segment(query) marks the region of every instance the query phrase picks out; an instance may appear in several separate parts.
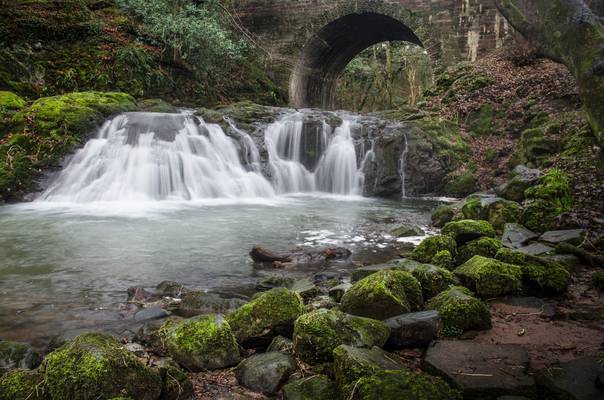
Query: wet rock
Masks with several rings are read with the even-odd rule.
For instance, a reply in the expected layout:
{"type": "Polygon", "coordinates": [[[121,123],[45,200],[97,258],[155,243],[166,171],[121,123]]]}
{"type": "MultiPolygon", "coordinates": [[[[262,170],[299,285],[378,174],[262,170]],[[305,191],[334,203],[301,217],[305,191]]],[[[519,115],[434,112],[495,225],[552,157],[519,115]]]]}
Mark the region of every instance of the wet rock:
{"type": "Polygon", "coordinates": [[[225,368],[236,364],[240,361],[239,347],[229,325],[221,315],[204,315],[165,325],[162,329],[166,331],[165,336],[166,347],[171,357],[182,366],[192,371],[199,371],[225,368]]]}
{"type": "Polygon", "coordinates": [[[15,369],[8,372],[4,375],[0,374],[0,399],[5,400],[49,400],[48,390],[45,385],[44,378],[44,374],[34,371],[29,371],[21,369],[15,369]]]}
{"type": "Polygon", "coordinates": [[[157,319],[167,318],[170,314],[158,306],[154,306],[149,308],[145,308],[137,312],[134,316],[135,321],[139,322],[157,319]]]}
{"type": "Polygon", "coordinates": [[[277,392],[291,374],[297,369],[297,365],[294,359],[290,355],[279,352],[269,352],[254,355],[242,361],[235,370],[238,383],[254,391],[266,394],[273,394],[277,392]]]}
{"type": "Polygon", "coordinates": [[[280,287],[289,288],[293,284],[294,280],[293,278],[282,275],[271,275],[264,278],[256,284],[256,289],[260,291],[266,291],[271,289],[280,287]]]}
{"type": "Polygon", "coordinates": [[[341,299],[347,290],[349,290],[352,286],[352,284],[348,283],[344,283],[339,285],[335,286],[329,290],[329,296],[335,301],[340,303],[341,299]]]}
{"type": "Polygon", "coordinates": [[[319,289],[310,279],[306,278],[302,278],[294,281],[290,288],[293,291],[297,293],[304,299],[309,299],[315,296],[319,293],[319,289]]]}
{"type": "Polygon", "coordinates": [[[162,388],[160,398],[160,400],[191,400],[195,398],[194,393],[194,388],[193,384],[189,378],[189,374],[184,371],[170,358],[164,358],[154,362],[154,367],[158,368],[162,381],[162,388]]]}
{"type": "Polygon", "coordinates": [[[143,287],[139,286],[135,286],[127,289],[128,301],[133,301],[143,303],[145,303],[159,300],[162,297],[161,294],[143,287]]]}
{"type": "Polygon", "coordinates": [[[477,255],[490,258],[494,257],[499,249],[504,245],[498,240],[493,238],[483,237],[469,242],[464,245],[459,247],[457,256],[455,259],[456,266],[464,263],[473,257],[477,255]]]}
{"type": "Polygon", "coordinates": [[[37,367],[42,360],[41,355],[35,351],[29,344],[9,341],[0,341],[0,374],[14,368],[27,369],[33,369],[37,367]]]}
{"type": "Polygon", "coordinates": [[[425,239],[412,251],[411,258],[414,260],[423,263],[431,263],[435,255],[440,252],[445,250],[450,252],[453,257],[455,258],[457,246],[455,240],[449,236],[433,236],[425,239]]]}
{"type": "Polygon", "coordinates": [[[289,339],[282,336],[278,336],[273,339],[271,343],[267,349],[267,352],[284,352],[288,353],[293,351],[293,340],[289,339]]]}
{"type": "Polygon", "coordinates": [[[292,331],[294,321],[305,311],[301,297],[297,293],[284,288],[279,288],[265,292],[250,302],[242,306],[227,316],[228,321],[239,344],[245,347],[265,347],[269,345],[271,340],[277,335],[290,336],[292,331]]]}
{"type": "Polygon", "coordinates": [[[456,284],[457,280],[453,274],[453,273],[446,269],[437,267],[433,265],[408,262],[402,262],[400,268],[412,274],[417,280],[421,286],[424,299],[428,299],[433,297],[451,286],[456,284]]]}
{"type": "Polygon", "coordinates": [[[418,399],[441,400],[462,400],[461,393],[457,390],[452,388],[440,378],[424,374],[417,374],[408,370],[403,369],[401,370],[379,371],[373,375],[360,378],[356,384],[351,400],[379,399],[384,400],[418,399]]]}
{"type": "Polygon", "coordinates": [[[433,212],[431,217],[432,225],[439,228],[443,227],[447,223],[451,221],[455,215],[455,212],[451,206],[445,205],[439,205],[433,212]]]}
{"type": "Polygon", "coordinates": [[[315,310],[324,308],[327,309],[331,309],[337,307],[338,303],[334,301],[330,296],[321,295],[310,299],[304,307],[305,312],[310,312],[315,310]]]}
{"type": "Polygon", "coordinates": [[[354,269],[351,274],[351,282],[354,283],[359,281],[377,272],[385,270],[390,270],[396,268],[397,264],[389,262],[389,263],[378,264],[365,266],[354,269]]]}
{"type": "Polygon", "coordinates": [[[472,292],[463,287],[453,287],[441,293],[429,301],[426,305],[426,310],[437,310],[442,319],[444,336],[460,336],[465,332],[471,330],[485,330],[491,328],[491,318],[489,310],[485,303],[473,296],[472,292]]]}
{"type": "Polygon", "coordinates": [[[184,285],[177,282],[171,281],[163,281],[157,285],[156,290],[163,296],[178,298],[182,297],[185,294],[189,292],[189,291],[184,285]]]}
{"type": "Polygon", "coordinates": [[[324,375],[316,375],[296,380],[284,386],[283,389],[284,400],[332,400],[338,398],[338,393],[337,388],[334,382],[324,375]]]}
{"type": "Polygon", "coordinates": [[[597,382],[600,376],[604,373],[604,368],[599,357],[594,356],[577,359],[557,365],[542,371],[537,376],[537,383],[540,390],[546,398],[554,400],[562,399],[583,400],[599,400],[604,398],[604,388],[598,387],[597,382]]]}
{"type": "Polygon", "coordinates": [[[143,324],[136,333],[133,339],[136,342],[152,347],[155,352],[165,355],[166,351],[165,346],[165,340],[166,328],[183,320],[181,317],[171,316],[164,320],[155,320],[149,321],[143,324]]]}
{"type": "Polygon", "coordinates": [[[335,280],[339,280],[342,278],[342,274],[336,271],[322,271],[314,274],[313,277],[315,284],[319,284],[328,281],[335,280]]]}
{"type": "Polygon", "coordinates": [[[432,258],[431,263],[436,266],[444,269],[449,270],[453,269],[454,265],[453,261],[453,257],[451,253],[447,250],[443,250],[439,252],[432,258]]]}
{"type": "Polygon", "coordinates": [[[385,347],[392,349],[413,348],[427,346],[431,341],[436,339],[442,326],[442,321],[440,316],[436,310],[428,310],[400,315],[383,321],[390,329],[390,335],[385,347]]]}
{"type": "Polygon", "coordinates": [[[333,248],[301,249],[294,249],[285,253],[275,253],[261,246],[254,246],[250,254],[253,261],[259,263],[271,262],[275,267],[284,268],[302,268],[300,269],[325,267],[330,261],[343,260],[348,259],[352,253],[348,249],[340,247],[333,248]]]}
{"type": "Polygon", "coordinates": [[[144,365],[137,357],[121,346],[117,340],[109,335],[98,333],[86,333],[75,338],[59,349],[46,356],[42,367],[45,375],[45,379],[51,398],[62,399],[85,400],[95,398],[107,399],[120,396],[143,400],[155,400],[159,397],[161,390],[161,378],[158,372],[144,365]]]}
{"type": "Polygon", "coordinates": [[[404,364],[400,358],[394,354],[388,353],[378,347],[374,347],[370,349],[365,348],[361,348],[345,345],[340,345],[333,350],[334,360],[334,370],[336,382],[341,390],[345,393],[350,393],[352,389],[351,385],[364,376],[370,376],[381,370],[399,370],[404,368],[404,364]]]}
{"type": "Polygon", "coordinates": [[[585,235],[585,231],[582,229],[575,229],[571,230],[567,230],[549,231],[542,234],[538,239],[549,244],[556,245],[560,243],[569,243],[575,245],[581,245],[584,239],[585,235]]]}
{"type": "Polygon", "coordinates": [[[408,272],[397,270],[384,270],[371,275],[355,283],[344,295],[341,300],[341,311],[354,315],[382,320],[388,318],[408,312],[418,310],[423,304],[422,290],[418,281],[408,272]]]}
{"type": "Polygon", "coordinates": [[[320,309],[301,316],[295,323],[293,339],[295,352],[304,361],[310,364],[328,362],[333,359],[332,350],[342,344],[358,347],[370,348],[374,346],[383,346],[390,334],[389,328],[381,321],[349,315],[339,311],[320,309]]]}
{"type": "Polygon", "coordinates": [[[505,224],[502,237],[502,244],[507,247],[516,249],[523,247],[530,241],[538,238],[540,236],[538,234],[527,229],[519,224],[513,223],[505,224]]]}
{"type": "Polygon", "coordinates": [[[470,241],[483,237],[495,237],[496,233],[492,225],[486,221],[470,220],[463,220],[459,221],[450,222],[443,227],[442,232],[444,235],[448,235],[454,238],[458,245],[462,245],[470,241]]]}
{"type": "Polygon", "coordinates": [[[473,400],[490,400],[505,395],[518,395],[532,398],[536,397],[536,389],[534,379],[526,373],[529,361],[527,351],[519,346],[511,345],[497,345],[477,343],[462,341],[438,341],[428,349],[425,360],[426,367],[432,372],[443,377],[447,381],[463,391],[464,399],[473,400]]]}
{"type": "Polygon", "coordinates": [[[517,247],[517,251],[529,255],[536,256],[554,253],[555,249],[540,243],[533,243],[526,246],[518,248],[517,247]]]}
{"type": "Polygon", "coordinates": [[[469,260],[454,271],[455,275],[459,278],[463,285],[469,288],[480,296],[487,298],[497,297],[506,294],[515,292],[520,290],[522,285],[522,270],[519,266],[506,263],[493,259],[480,256],[474,256],[469,260]]]}
{"type": "Polygon", "coordinates": [[[185,294],[182,299],[176,312],[183,317],[192,317],[197,315],[210,314],[223,314],[235,309],[245,304],[245,301],[235,298],[226,299],[217,294],[200,291],[193,291],[185,294]]]}
{"type": "Polygon", "coordinates": [[[398,227],[392,230],[391,230],[390,234],[397,238],[406,237],[421,236],[425,235],[424,230],[417,226],[404,224],[398,227]]]}

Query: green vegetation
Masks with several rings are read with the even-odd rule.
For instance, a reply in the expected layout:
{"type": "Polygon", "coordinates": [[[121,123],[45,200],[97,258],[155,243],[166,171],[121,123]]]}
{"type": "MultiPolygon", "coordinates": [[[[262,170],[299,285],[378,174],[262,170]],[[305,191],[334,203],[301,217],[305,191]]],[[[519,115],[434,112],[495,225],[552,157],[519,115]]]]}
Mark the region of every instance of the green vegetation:
{"type": "Polygon", "coordinates": [[[407,370],[394,370],[389,371],[380,371],[373,375],[360,378],[356,384],[356,388],[352,398],[354,400],[369,400],[373,399],[390,400],[397,400],[402,398],[417,399],[444,400],[461,400],[463,395],[457,390],[452,388],[446,383],[442,379],[425,374],[416,374],[407,370]]]}
{"type": "Polygon", "coordinates": [[[472,292],[464,287],[453,287],[436,296],[426,304],[426,309],[433,309],[438,311],[443,320],[443,334],[446,336],[459,336],[468,330],[483,330],[491,328],[491,322],[489,310],[485,303],[473,296],[472,292]]]}
{"type": "Polygon", "coordinates": [[[15,369],[0,377],[0,399],[5,400],[44,400],[48,399],[46,387],[44,383],[44,375],[38,372],[15,369]]]}
{"type": "Polygon", "coordinates": [[[454,257],[457,252],[457,246],[455,240],[449,236],[445,235],[441,236],[434,236],[424,239],[413,251],[410,258],[422,263],[431,263],[434,257],[440,252],[446,250],[454,257]]]}
{"type": "Polygon", "coordinates": [[[526,189],[525,196],[528,202],[521,219],[522,224],[528,228],[537,232],[543,232],[551,228],[556,218],[562,213],[569,211],[573,204],[571,181],[568,175],[559,169],[551,169],[546,175],[541,177],[540,184],[526,189]]]}
{"type": "Polygon", "coordinates": [[[482,297],[489,298],[497,297],[502,295],[516,292],[521,289],[522,275],[522,271],[520,267],[482,256],[476,255],[455,270],[455,274],[463,284],[471,289],[482,297]]]}

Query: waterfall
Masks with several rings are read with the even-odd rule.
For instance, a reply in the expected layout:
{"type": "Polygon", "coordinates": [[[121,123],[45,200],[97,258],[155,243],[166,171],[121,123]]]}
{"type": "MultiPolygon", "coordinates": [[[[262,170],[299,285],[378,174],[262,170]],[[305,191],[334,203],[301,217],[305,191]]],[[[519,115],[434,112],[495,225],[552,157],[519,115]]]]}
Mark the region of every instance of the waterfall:
{"type": "Polygon", "coordinates": [[[357,164],[358,157],[351,131],[357,122],[347,117],[333,133],[329,125],[323,121],[314,131],[305,130],[305,115],[301,113],[289,113],[267,127],[264,132],[264,144],[269,158],[263,161],[254,139],[231,121],[226,121],[230,127],[228,136],[218,124],[210,124],[189,113],[174,114],[152,113],[126,113],[106,122],[99,130],[98,134],[75,153],[38,201],[83,203],[120,201],[133,202],[170,200],[179,201],[206,199],[269,198],[279,194],[321,192],[349,195],[361,194],[362,173],[357,164]]]}

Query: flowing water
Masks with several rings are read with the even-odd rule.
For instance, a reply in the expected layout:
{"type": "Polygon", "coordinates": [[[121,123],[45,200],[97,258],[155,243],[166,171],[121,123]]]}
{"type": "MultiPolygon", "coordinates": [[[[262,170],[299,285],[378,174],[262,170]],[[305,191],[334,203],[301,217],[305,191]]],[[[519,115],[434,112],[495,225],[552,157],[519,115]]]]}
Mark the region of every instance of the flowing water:
{"type": "Polygon", "coordinates": [[[127,288],[134,285],[153,286],[164,280],[180,281],[196,289],[229,288],[233,291],[254,284],[258,277],[272,272],[256,268],[247,255],[252,246],[259,243],[277,251],[299,246],[343,245],[360,254],[394,246],[398,242],[388,234],[388,229],[404,220],[426,226],[434,202],[416,199],[392,200],[367,199],[360,196],[363,178],[363,165],[374,156],[371,150],[359,150],[352,140],[351,127],[358,122],[353,118],[343,118],[342,124],[333,130],[325,123],[313,138],[304,137],[301,113],[289,113],[265,129],[263,149],[245,132],[231,124],[228,136],[219,125],[207,124],[191,114],[127,113],[106,122],[95,137],[73,155],[35,202],[0,207],[0,332],[0,338],[24,340],[46,337],[65,329],[106,326],[131,317],[124,302],[127,288]]]}

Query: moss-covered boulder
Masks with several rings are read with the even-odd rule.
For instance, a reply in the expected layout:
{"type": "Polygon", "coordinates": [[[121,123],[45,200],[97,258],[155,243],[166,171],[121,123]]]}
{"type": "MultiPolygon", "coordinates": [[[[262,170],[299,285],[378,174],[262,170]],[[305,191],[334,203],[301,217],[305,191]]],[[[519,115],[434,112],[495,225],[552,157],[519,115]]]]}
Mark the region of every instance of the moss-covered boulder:
{"type": "Polygon", "coordinates": [[[423,305],[422,290],[418,281],[408,272],[397,270],[384,270],[371,275],[354,284],[343,296],[341,300],[341,311],[354,315],[382,320],[408,312],[417,310],[423,305]]]}
{"type": "Polygon", "coordinates": [[[438,400],[461,400],[463,395],[457,390],[452,388],[444,381],[440,378],[424,374],[417,374],[408,370],[405,369],[401,370],[395,370],[381,371],[369,376],[362,377],[357,382],[351,400],[371,400],[375,399],[386,400],[415,399],[438,400]]]}
{"type": "Polygon", "coordinates": [[[18,111],[26,106],[26,102],[22,98],[15,94],[11,92],[4,91],[0,91],[0,140],[9,132],[13,125],[12,120],[12,116],[18,111]]]}
{"type": "Polygon", "coordinates": [[[457,280],[453,274],[449,270],[428,264],[415,264],[405,263],[400,267],[414,276],[420,284],[424,299],[428,299],[433,297],[439,293],[456,284],[457,280]]]}
{"type": "Polygon", "coordinates": [[[267,394],[275,394],[287,380],[297,369],[297,363],[291,355],[279,352],[267,352],[265,353],[257,353],[245,359],[236,367],[235,372],[236,377],[239,384],[256,392],[261,392],[267,394]]]}
{"type": "Polygon", "coordinates": [[[522,215],[522,207],[516,202],[505,200],[499,200],[489,205],[487,213],[487,220],[497,231],[501,233],[506,223],[515,223],[519,221],[522,215]]]}
{"type": "Polygon", "coordinates": [[[461,213],[464,219],[482,220],[486,220],[488,216],[488,209],[487,205],[483,204],[483,198],[477,195],[473,195],[466,198],[461,208],[461,213]]]}
{"type": "Polygon", "coordinates": [[[127,396],[140,400],[156,400],[160,395],[162,384],[160,374],[147,366],[111,336],[99,333],[86,333],[75,338],[62,347],[46,356],[41,368],[51,399],[70,399],[74,400],[105,399],[120,396],[127,396]]]}
{"type": "Polygon", "coordinates": [[[447,336],[459,336],[464,332],[470,330],[483,330],[490,329],[491,325],[491,318],[489,310],[485,303],[473,296],[472,292],[466,288],[457,286],[446,290],[430,300],[426,305],[426,309],[430,309],[437,310],[441,317],[443,322],[443,333],[447,336]]]}
{"type": "Polygon", "coordinates": [[[441,251],[446,250],[450,252],[452,256],[456,256],[456,250],[457,246],[455,240],[449,236],[443,235],[445,236],[434,236],[424,239],[413,251],[410,257],[415,260],[422,263],[431,263],[434,256],[441,251]]]}
{"type": "Polygon", "coordinates": [[[203,315],[171,324],[166,328],[165,341],[168,352],[175,361],[184,367],[192,371],[198,371],[224,368],[237,364],[240,360],[239,347],[228,323],[222,315],[203,315]]]}
{"type": "Polygon", "coordinates": [[[474,291],[479,295],[486,298],[498,297],[502,295],[516,292],[520,290],[522,286],[522,271],[519,266],[502,262],[498,260],[477,255],[473,257],[455,270],[454,273],[459,278],[463,285],[474,291]]]}
{"type": "Polygon", "coordinates": [[[455,215],[455,212],[452,207],[448,205],[442,204],[437,207],[432,213],[431,217],[432,225],[439,228],[443,227],[447,223],[451,221],[455,215]]]}
{"type": "Polygon", "coordinates": [[[336,384],[328,377],[324,375],[312,375],[289,383],[283,387],[283,392],[284,400],[333,400],[339,398],[339,393],[336,384]]]}
{"type": "Polygon", "coordinates": [[[29,344],[25,343],[9,341],[4,341],[0,340],[0,374],[13,368],[28,369],[36,368],[42,360],[42,357],[29,344]]]}
{"type": "Polygon", "coordinates": [[[201,291],[191,291],[183,295],[180,304],[179,302],[177,313],[184,317],[190,317],[198,315],[217,313],[223,314],[235,309],[245,304],[245,301],[235,298],[224,298],[214,293],[209,293],[201,291]]]}
{"type": "Polygon", "coordinates": [[[458,245],[462,245],[470,241],[483,237],[495,237],[496,233],[492,225],[488,221],[470,220],[461,220],[459,221],[450,222],[443,227],[442,233],[455,239],[455,240],[458,245]]]}
{"type": "Polygon", "coordinates": [[[547,165],[551,160],[552,155],[556,154],[560,149],[560,142],[552,135],[547,135],[545,127],[537,127],[533,128],[529,128],[522,132],[520,142],[520,147],[519,151],[523,162],[535,166],[540,166],[547,165]]]}
{"type": "Polygon", "coordinates": [[[525,191],[525,196],[527,200],[521,220],[522,224],[533,231],[539,232],[543,232],[551,229],[557,217],[562,213],[569,211],[572,207],[573,201],[571,183],[569,176],[564,172],[558,169],[553,169],[540,178],[540,184],[529,188],[525,191]]]}
{"type": "Polygon", "coordinates": [[[50,400],[50,398],[44,380],[44,375],[38,372],[19,369],[14,369],[5,374],[0,377],[0,400],[50,400]]]}
{"type": "Polygon", "coordinates": [[[293,338],[295,353],[305,362],[313,364],[333,361],[332,351],[338,346],[344,344],[357,347],[370,348],[374,346],[382,347],[390,335],[390,330],[383,322],[367,318],[354,316],[334,310],[319,309],[303,315],[296,320],[293,338]]]}
{"type": "Polygon", "coordinates": [[[276,288],[262,294],[250,302],[244,305],[227,316],[228,321],[239,344],[245,347],[266,347],[275,336],[282,335],[287,337],[291,336],[292,329],[294,321],[305,311],[302,299],[297,293],[285,288],[276,288]]]}
{"type": "Polygon", "coordinates": [[[471,172],[466,172],[462,174],[454,177],[448,181],[444,188],[445,194],[450,196],[457,197],[463,197],[468,195],[479,190],[480,188],[477,181],[475,176],[471,172]]]}
{"type": "Polygon", "coordinates": [[[425,231],[419,227],[414,225],[404,224],[391,230],[389,233],[395,237],[404,237],[423,236],[425,231]]]}
{"type": "Polygon", "coordinates": [[[458,248],[458,253],[455,261],[457,265],[461,265],[476,255],[479,255],[485,257],[493,258],[499,249],[503,247],[502,243],[496,239],[487,237],[483,237],[469,242],[458,248]]]}
{"type": "Polygon", "coordinates": [[[525,198],[525,191],[530,187],[537,183],[538,179],[542,174],[540,170],[527,168],[525,165],[520,165],[515,167],[513,171],[514,175],[511,180],[510,180],[496,189],[497,194],[505,199],[517,202],[522,202],[525,198]]]}
{"type": "Polygon", "coordinates": [[[450,270],[453,268],[453,257],[450,251],[446,250],[442,250],[437,253],[432,259],[432,264],[438,267],[450,270]]]}

